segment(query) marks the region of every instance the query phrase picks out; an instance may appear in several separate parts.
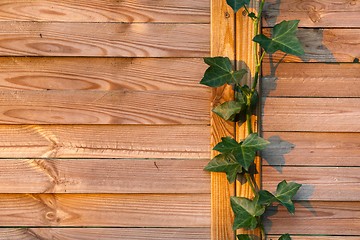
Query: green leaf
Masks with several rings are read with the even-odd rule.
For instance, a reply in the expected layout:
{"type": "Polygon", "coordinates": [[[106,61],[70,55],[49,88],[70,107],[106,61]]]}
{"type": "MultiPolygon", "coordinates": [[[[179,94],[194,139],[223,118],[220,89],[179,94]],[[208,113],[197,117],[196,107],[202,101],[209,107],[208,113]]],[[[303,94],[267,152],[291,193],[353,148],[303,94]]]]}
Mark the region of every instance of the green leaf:
{"type": "Polygon", "coordinates": [[[259,98],[259,95],[257,90],[256,89],[253,93],[252,97],[251,98],[251,106],[250,106],[252,110],[255,110],[257,106],[259,98]]]}
{"type": "Polygon", "coordinates": [[[253,239],[250,235],[246,234],[240,234],[238,235],[237,236],[238,240],[253,240],[253,239]]]}
{"type": "Polygon", "coordinates": [[[230,101],[222,103],[224,104],[219,105],[212,110],[215,113],[225,120],[230,121],[234,121],[236,117],[237,114],[246,108],[246,105],[242,98],[236,101],[230,101]]]}
{"type": "Polygon", "coordinates": [[[289,234],[284,234],[280,236],[279,240],[291,240],[291,238],[289,234]]]}
{"type": "Polygon", "coordinates": [[[234,139],[230,137],[222,137],[222,141],[217,144],[213,149],[214,150],[218,151],[222,153],[228,153],[232,152],[235,148],[239,148],[240,146],[240,144],[234,139]]]}
{"type": "Polygon", "coordinates": [[[269,38],[262,34],[260,34],[254,37],[253,41],[257,42],[267,53],[271,54],[279,50],[289,54],[294,54],[292,55],[300,56],[304,54],[304,51],[300,42],[296,35],[297,30],[299,22],[299,20],[292,20],[290,21],[284,21],[274,26],[273,31],[272,38],[269,38]]]}
{"type": "Polygon", "coordinates": [[[257,151],[262,150],[270,143],[264,139],[260,137],[255,133],[252,133],[247,136],[245,140],[241,143],[240,148],[236,148],[233,152],[236,159],[236,161],[238,161],[241,166],[243,166],[246,171],[248,171],[255,158],[256,154],[257,151]]]}
{"type": "Polygon", "coordinates": [[[246,198],[240,197],[231,197],[231,206],[234,212],[235,216],[233,228],[235,230],[240,228],[251,229],[255,229],[258,225],[258,219],[257,217],[262,215],[265,211],[265,207],[258,204],[258,199],[256,196],[254,200],[250,200],[246,198]]]}
{"type": "Polygon", "coordinates": [[[201,84],[206,85],[212,87],[219,87],[227,83],[231,84],[230,83],[234,82],[234,79],[232,67],[230,59],[226,57],[215,57],[213,58],[204,58],[204,62],[210,66],[205,72],[204,76],[200,82],[201,84]]]}
{"type": "Polygon", "coordinates": [[[233,9],[235,13],[241,8],[245,5],[250,3],[250,0],[227,0],[227,4],[233,9]]]}
{"type": "Polygon", "coordinates": [[[230,154],[219,154],[212,159],[204,169],[205,170],[213,172],[225,172],[227,176],[228,182],[232,183],[236,180],[237,174],[241,172],[241,166],[236,162],[234,157],[230,154]]]}
{"type": "Polygon", "coordinates": [[[248,72],[246,69],[240,69],[242,70],[235,71],[233,74],[234,79],[235,83],[241,85],[241,81],[248,72]]]}
{"type": "Polygon", "coordinates": [[[271,204],[276,201],[277,201],[276,197],[271,193],[268,191],[264,190],[260,190],[258,194],[259,194],[259,204],[263,205],[267,205],[267,206],[271,204]]]}
{"type": "Polygon", "coordinates": [[[288,209],[289,212],[293,214],[295,211],[295,209],[292,199],[295,195],[299,189],[302,185],[294,182],[292,182],[288,183],[284,180],[278,184],[275,196],[278,201],[284,206],[288,209]]]}

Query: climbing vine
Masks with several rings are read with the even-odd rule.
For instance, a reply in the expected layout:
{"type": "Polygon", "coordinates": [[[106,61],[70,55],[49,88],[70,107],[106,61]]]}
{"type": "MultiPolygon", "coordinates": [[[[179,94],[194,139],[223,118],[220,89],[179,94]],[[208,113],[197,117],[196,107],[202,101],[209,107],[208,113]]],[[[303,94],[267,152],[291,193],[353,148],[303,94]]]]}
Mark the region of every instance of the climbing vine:
{"type": "MultiPolygon", "coordinates": [[[[229,58],[220,56],[209,58],[204,58],[205,63],[209,66],[205,73],[203,78],[200,83],[214,88],[226,85],[231,85],[235,93],[234,100],[222,103],[211,110],[225,120],[238,123],[244,120],[246,122],[248,134],[247,137],[239,142],[235,139],[231,137],[224,137],[213,149],[220,153],[211,160],[205,168],[205,170],[215,172],[225,172],[228,180],[231,184],[238,178],[244,179],[249,184],[254,196],[253,198],[237,197],[231,197],[231,206],[235,216],[233,227],[234,230],[241,229],[251,230],[259,228],[261,233],[260,239],[265,239],[265,231],[262,221],[262,217],[268,207],[274,204],[278,204],[282,205],[293,215],[295,211],[295,207],[292,201],[293,197],[302,185],[294,182],[288,182],[284,180],[278,184],[276,191],[272,193],[266,190],[261,190],[254,179],[255,171],[255,159],[257,152],[265,149],[269,142],[258,135],[252,128],[251,117],[258,104],[259,98],[257,87],[260,77],[260,72],[265,53],[272,54],[278,51],[298,56],[303,55],[304,51],[300,42],[296,35],[299,20],[284,21],[274,26],[271,37],[259,33],[259,28],[263,11],[265,0],[261,0],[258,13],[250,12],[249,8],[250,0],[227,0],[227,4],[232,8],[235,13],[242,8],[247,14],[247,15],[253,22],[256,36],[253,36],[255,57],[255,70],[251,87],[246,85],[243,80],[244,76],[248,73],[246,69],[234,70],[229,58]]],[[[237,234],[238,240],[254,240],[254,236],[247,234],[237,234]]],[[[290,234],[283,234],[278,240],[287,240],[291,239],[290,234]]]]}

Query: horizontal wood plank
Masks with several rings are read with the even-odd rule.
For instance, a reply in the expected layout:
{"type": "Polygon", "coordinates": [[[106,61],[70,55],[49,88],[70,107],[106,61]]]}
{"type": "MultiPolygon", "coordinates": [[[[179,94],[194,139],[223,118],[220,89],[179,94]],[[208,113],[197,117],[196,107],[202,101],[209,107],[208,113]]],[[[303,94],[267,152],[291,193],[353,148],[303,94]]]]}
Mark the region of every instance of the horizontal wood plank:
{"type": "Polygon", "coordinates": [[[210,174],[202,170],[209,160],[198,159],[191,160],[161,159],[86,159],[53,159],[49,160],[35,159],[0,159],[0,193],[210,193],[210,174]]]}
{"type": "Polygon", "coordinates": [[[187,22],[208,23],[210,20],[210,3],[206,0],[191,1],[191,0],[174,1],[170,0],[159,1],[145,0],[127,0],[121,1],[105,0],[93,0],[89,1],[83,0],[64,0],[60,1],[52,0],[2,0],[0,7],[0,21],[51,21],[74,22],[187,22]]]}
{"type": "MultiPolygon", "coordinates": [[[[320,236],[312,235],[308,236],[302,235],[291,235],[292,240],[358,240],[359,238],[359,236],[320,236]]],[[[281,236],[279,235],[268,235],[268,240],[279,240],[277,239],[281,236]]]]}
{"type": "Polygon", "coordinates": [[[89,56],[94,57],[98,56],[107,57],[201,57],[208,56],[210,52],[210,28],[209,24],[160,24],[96,23],[26,22],[0,22],[0,56],[89,56]]]}
{"type": "Polygon", "coordinates": [[[210,102],[211,94],[210,89],[202,89],[195,91],[129,91],[125,90],[105,91],[63,91],[59,90],[47,91],[0,91],[0,123],[3,124],[210,124],[210,102]]]}
{"type": "Polygon", "coordinates": [[[360,167],[288,167],[276,168],[268,166],[264,166],[262,170],[262,180],[264,189],[271,190],[271,192],[275,192],[277,184],[283,180],[292,181],[303,184],[294,199],[301,200],[333,201],[358,201],[360,196],[360,167]]]}
{"type": "Polygon", "coordinates": [[[295,204],[296,210],[295,215],[290,214],[282,207],[278,208],[277,213],[275,208],[268,212],[265,222],[265,227],[268,233],[273,234],[282,234],[286,232],[292,234],[307,234],[330,235],[360,235],[360,202],[311,202],[300,202],[295,204]]]}
{"type": "Polygon", "coordinates": [[[360,113],[359,109],[360,103],[360,98],[267,98],[263,100],[263,116],[262,129],[265,131],[308,131],[331,132],[360,132],[360,113]]]}
{"type": "Polygon", "coordinates": [[[177,125],[173,126],[165,125],[160,126],[118,125],[11,125],[0,125],[0,158],[163,158],[196,159],[201,158],[205,159],[210,157],[210,130],[209,126],[197,125],[177,125]]]}
{"type": "Polygon", "coordinates": [[[152,90],[158,90],[171,91],[175,90],[190,91],[208,88],[199,84],[206,68],[206,65],[201,58],[88,58],[66,57],[0,57],[0,90],[107,90],[127,90],[131,91],[152,90]]]}
{"type": "Polygon", "coordinates": [[[263,71],[262,86],[263,96],[280,97],[360,97],[360,64],[332,64],[314,63],[310,64],[306,63],[281,63],[276,67],[269,63],[263,63],[263,71]]]}
{"type": "Polygon", "coordinates": [[[204,228],[0,228],[0,238],[10,240],[40,240],[38,239],[47,240],[55,239],[68,240],[75,240],[73,239],[82,240],[117,240],[121,239],[132,240],[166,240],[170,239],[181,240],[208,240],[210,237],[210,228],[202,227],[204,228]]]}
{"type": "MultiPolygon", "coordinates": [[[[356,62],[360,57],[360,29],[298,29],[298,36],[305,50],[305,54],[300,57],[289,55],[284,56],[284,53],[278,51],[269,57],[265,58],[266,62],[272,61],[276,63],[281,60],[285,62],[351,62],[349,63],[356,62]]],[[[264,28],[264,33],[269,35],[270,29],[268,28],[264,28]]]]}
{"type": "Polygon", "coordinates": [[[263,22],[264,26],[271,26],[284,20],[291,20],[296,19],[300,20],[300,27],[341,27],[345,28],[354,27],[360,27],[360,23],[356,20],[360,11],[360,6],[356,1],[340,0],[324,0],[310,1],[288,0],[284,1],[270,0],[266,2],[264,10],[264,20],[263,22]]]}
{"type": "Polygon", "coordinates": [[[122,194],[0,194],[0,226],[77,226],[142,227],[210,227],[210,194],[129,194],[130,195],[122,194]]]}
{"type": "Polygon", "coordinates": [[[354,166],[360,166],[360,133],[327,133],[287,132],[263,132],[264,137],[272,143],[262,152],[264,166],[265,165],[282,166],[284,165],[289,166],[354,166]]]}

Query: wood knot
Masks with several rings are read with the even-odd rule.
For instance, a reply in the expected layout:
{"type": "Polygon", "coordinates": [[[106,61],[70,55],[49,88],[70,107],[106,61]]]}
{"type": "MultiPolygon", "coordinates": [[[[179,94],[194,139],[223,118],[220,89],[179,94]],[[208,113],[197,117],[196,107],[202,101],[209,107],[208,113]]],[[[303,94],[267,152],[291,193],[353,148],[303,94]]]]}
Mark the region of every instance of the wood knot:
{"type": "Polygon", "coordinates": [[[230,18],[230,13],[229,12],[225,12],[225,18],[230,18]]]}

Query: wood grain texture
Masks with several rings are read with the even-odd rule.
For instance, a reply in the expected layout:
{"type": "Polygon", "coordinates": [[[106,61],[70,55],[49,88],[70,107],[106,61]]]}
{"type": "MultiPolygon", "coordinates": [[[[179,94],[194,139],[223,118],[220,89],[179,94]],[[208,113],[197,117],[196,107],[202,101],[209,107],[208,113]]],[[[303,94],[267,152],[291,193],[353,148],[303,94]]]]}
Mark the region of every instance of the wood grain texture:
{"type": "Polygon", "coordinates": [[[333,166],[360,166],[359,158],[360,158],[360,133],[317,133],[295,132],[264,132],[264,138],[270,141],[272,143],[262,153],[264,165],[285,166],[333,166]]]}
{"type": "MultiPolygon", "coordinates": [[[[281,60],[285,62],[354,62],[356,58],[360,58],[360,29],[299,29],[298,36],[305,50],[305,54],[300,57],[289,55],[284,56],[284,54],[278,51],[271,56],[271,61],[278,62],[281,60]]],[[[270,29],[268,28],[264,28],[264,33],[269,35],[270,29]]],[[[269,62],[269,58],[265,58],[265,62],[269,62]]]]}
{"type": "MultiPolygon", "coordinates": [[[[291,238],[294,240],[358,240],[359,238],[359,236],[318,236],[312,235],[308,236],[300,235],[291,235],[291,238]]],[[[269,235],[268,238],[268,240],[276,240],[281,236],[279,235],[269,235]]]]}
{"type": "Polygon", "coordinates": [[[75,239],[80,240],[135,240],[166,240],[170,239],[181,240],[208,240],[210,237],[210,228],[202,227],[204,228],[0,228],[0,238],[8,240],[40,240],[38,239],[47,240],[71,240],[75,239]]]}
{"type": "Polygon", "coordinates": [[[345,28],[354,27],[360,27],[359,21],[356,21],[360,10],[360,6],[356,0],[315,0],[317,1],[309,0],[304,1],[298,0],[289,0],[283,1],[271,0],[266,2],[264,10],[264,26],[271,26],[284,20],[300,19],[300,27],[341,27],[345,28]]]}
{"type": "Polygon", "coordinates": [[[210,7],[209,1],[205,0],[193,1],[188,0],[176,1],[167,0],[163,1],[139,0],[141,1],[129,0],[122,1],[108,0],[93,0],[89,1],[83,0],[64,0],[60,1],[52,0],[2,0],[0,7],[0,21],[50,21],[73,22],[187,22],[208,23],[210,20],[210,7]]]}
{"type": "Polygon", "coordinates": [[[162,159],[79,159],[51,159],[47,160],[37,159],[2,159],[0,162],[0,193],[210,193],[210,174],[202,170],[208,161],[199,159],[190,160],[162,159]]]}
{"type": "Polygon", "coordinates": [[[109,194],[0,194],[0,226],[83,226],[136,227],[210,227],[210,194],[204,194],[109,194]]]}
{"type": "Polygon", "coordinates": [[[315,202],[312,201],[308,202],[300,202],[295,204],[296,210],[295,215],[290,215],[283,207],[279,207],[277,213],[275,213],[276,207],[267,213],[265,224],[266,231],[271,234],[282,234],[285,232],[292,234],[306,234],[329,235],[349,235],[351,236],[360,235],[360,202],[315,202]]]}
{"type": "Polygon", "coordinates": [[[210,130],[209,126],[194,125],[172,126],[157,126],[105,125],[101,126],[97,125],[0,125],[0,157],[3,158],[172,158],[187,159],[210,158],[210,130]]]}
{"type": "Polygon", "coordinates": [[[199,84],[200,79],[201,79],[206,68],[206,65],[201,58],[98,58],[54,57],[50,58],[44,57],[0,57],[0,90],[103,90],[107,91],[114,90],[126,90],[130,91],[155,90],[174,91],[172,90],[190,91],[202,89],[209,89],[199,84]]]}
{"type": "Polygon", "coordinates": [[[269,63],[265,63],[263,66],[263,71],[262,86],[263,96],[280,97],[360,97],[360,78],[359,74],[360,70],[360,64],[332,64],[314,63],[310,64],[304,63],[280,63],[276,68],[269,63]]]}
{"type": "Polygon", "coordinates": [[[360,132],[360,125],[359,121],[360,117],[360,113],[359,109],[360,103],[360,98],[266,98],[263,102],[263,122],[262,127],[264,131],[307,131],[330,132],[360,132]]]}
{"type": "MultiPolygon", "coordinates": [[[[217,173],[213,172],[211,175],[211,240],[235,240],[235,234],[232,228],[233,220],[233,213],[230,204],[230,196],[235,195],[235,185],[228,183],[225,173],[217,173]]],[[[231,60],[235,60],[235,41],[234,37],[235,29],[235,19],[232,9],[222,0],[213,0],[211,3],[211,57],[222,56],[226,56],[231,60]]],[[[211,143],[210,141],[211,150],[219,141],[220,143],[222,137],[229,136],[235,136],[235,131],[234,124],[225,121],[212,112],[211,117],[211,143]]],[[[233,99],[234,94],[230,86],[227,86],[213,89],[212,94],[212,106],[214,107],[222,103],[233,99]]],[[[211,153],[211,159],[219,153],[212,150],[211,153]]]]}
{"type": "Polygon", "coordinates": [[[263,185],[264,189],[271,190],[271,192],[275,192],[278,183],[285,179],[303,184],[294,199],[298,200],[337,201],[358,201],[360,196],[360,167],[288,167],[276,168],[268,166],[263,166],[263,185]]]}
{"type": "Polygon", "coordinates": [[[120,90],[108,91],[64,91],[60,90],[44,91],[0,91],[0,123],[3,124],[153,124],[209,124],[210,115],[209,113],[210,105],[209,101],[211,96],[210,90],[206,89],[194,91],[135,91],[120,90]]]}
{"type": "Polygon", "coordinates": [[[210,55],[210,28],[209,24],[155,24],[101,23],[76,23],[42,22],[0,22],[0,55],[5,56],[87,56],[95,57],[97,56],[108,57],[203,57],[210,55]]]}

